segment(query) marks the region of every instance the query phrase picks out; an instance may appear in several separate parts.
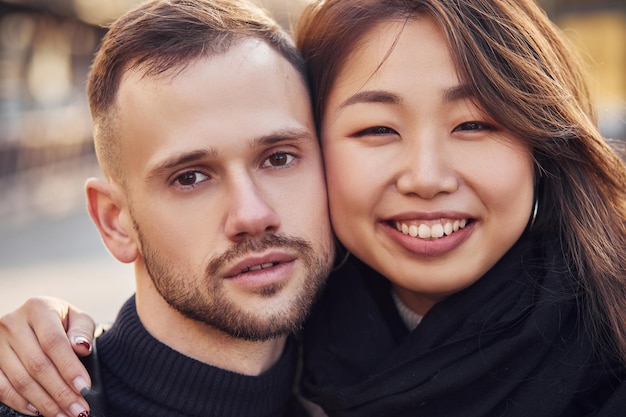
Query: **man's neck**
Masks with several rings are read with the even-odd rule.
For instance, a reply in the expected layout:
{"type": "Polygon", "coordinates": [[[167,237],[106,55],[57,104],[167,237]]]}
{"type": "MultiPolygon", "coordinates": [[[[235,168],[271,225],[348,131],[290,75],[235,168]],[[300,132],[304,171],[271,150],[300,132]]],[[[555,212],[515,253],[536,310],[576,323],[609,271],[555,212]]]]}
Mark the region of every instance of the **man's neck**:
{"type": "Polygon", "coordinates": [[[210,365],[234,372],[246,375],[258,375],[269,369],[281,357],[287,336],[260,342],[254,342],[235,338],[215,328],[184,316],[170,306],[158,293],[151,284],[142,285],[139,279],[137,283],[136,305],[138,315],[143,325],[151,335],[164,344],[184,355],[210,365]]]}

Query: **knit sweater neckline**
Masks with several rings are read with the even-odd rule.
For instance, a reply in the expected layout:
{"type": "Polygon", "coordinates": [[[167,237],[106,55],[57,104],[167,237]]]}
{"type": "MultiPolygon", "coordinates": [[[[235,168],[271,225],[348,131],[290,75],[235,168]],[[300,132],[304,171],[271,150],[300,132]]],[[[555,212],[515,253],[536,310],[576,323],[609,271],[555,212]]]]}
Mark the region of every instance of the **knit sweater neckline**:
{"type": "Polygon", "coordinates": [[[247,376],[208,365],[175,351],[149,334],[138,317],[135,305],[135,298],[131,297],[122,308],[113,326],[97,340],[107,399],[111,415],[118,416],[217,416],[279,416],[283,414],[292,394],[297,358],[295,341],[289,340],[281,357],[270,369],[258,376],[247,376]]]}

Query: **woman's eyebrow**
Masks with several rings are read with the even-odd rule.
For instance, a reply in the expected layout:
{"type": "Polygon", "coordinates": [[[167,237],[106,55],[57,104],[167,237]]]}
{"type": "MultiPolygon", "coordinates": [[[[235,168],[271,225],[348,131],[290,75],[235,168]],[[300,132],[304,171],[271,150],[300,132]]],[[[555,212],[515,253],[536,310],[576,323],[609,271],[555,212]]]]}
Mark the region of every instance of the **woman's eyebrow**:
{"type": "Polygon", "coordinates": [[[443,94],[443,98],[444,102],[450,102],[462,100],[469,98],[473,98],[475,96],[473,91],[469,84],[460,84],[455,86],[444,89],[443,94]]]}
{"type": "Polygon", "coordinates": [[[339,109],[342,109],[351,105],[363,103],[395,104],[402,104],[402,98],[395,94],[387,91],[377,90],[369,90],[367,91],[361,91],[351,96],[340,104],[339,109]]]}
{"type": "MultiPolygon", "coordinates": [[[[340,104],[339,110],[352,105],[365,103],[388,104],[393,104],[395,105],[402,104],[403,100],[400,96],[389,91],[377,90],[369,90],[365,91],[361,91],[351,96],[340,104]]],[[[474,94],[469,84],[460,84],[444,89],[442,95],[444,102],[452,102],[474,97],[474,94]]]]}

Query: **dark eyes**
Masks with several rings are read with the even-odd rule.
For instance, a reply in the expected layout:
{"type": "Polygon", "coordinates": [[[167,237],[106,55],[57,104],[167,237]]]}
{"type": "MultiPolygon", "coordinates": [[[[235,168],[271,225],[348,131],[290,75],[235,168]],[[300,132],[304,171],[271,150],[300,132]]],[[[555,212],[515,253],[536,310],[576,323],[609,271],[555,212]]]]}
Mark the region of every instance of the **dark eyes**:
{"type": "MultiPolygon", "coordinates": [[[[494,130],[494,126],[490,124],[485,123],[477,121],[468,121],[470,122],[465,122],[458,125],[451,131],[455,132],[472,131],[494,130]]],[[[382,126],[375,126],[369,128],[358,131],[353,137],[376,136],[394,135],[398,133],[393,129],[388,127],[382,126]]]]}
{"type": "Polygon", "coordinates": [[[293,162],[295,156],[291,154],[284,152],[276,152],[268,157],[261,166],[265,168],[270,167],[281,167],[286,166],[293,162]]]}
{"type": "Polygon", "coordinates": [[[384,126],[377,126],[365,129],[358,132],[353,136],[357,137],[361,137],[370,135],[377,136],[394,134],[398,133],[395,130],[384,126]]]}
{"type": "Polygon", "coordinates": [[[462,123],[453,129],[453,132],[464,131],[488,130],[492,130],[494,129],[492,125],[480,122],[474,121],[469,121],[471,122],[466,122],[462,123]]]}
{"type": "MultiPolygon", "coordinates": [[[[175,177],[173,184],[185,189],[193,188],[201,183],[211,179],[211,177],[198,170],[189,170],[175,177]]],[[[287,152],[275,152],[265,159],[260,168],[281,168],[286,167],[292,164],[297,157],[287,152]]]]}
{"type": "Polygon", "coordinates": [[[193,187],[200,183],[209,179],[208,175],[205,175],[198,171],[187,171],[180,175],[175,179],[174,183],[178,184],[183,187],[193,187]]]}

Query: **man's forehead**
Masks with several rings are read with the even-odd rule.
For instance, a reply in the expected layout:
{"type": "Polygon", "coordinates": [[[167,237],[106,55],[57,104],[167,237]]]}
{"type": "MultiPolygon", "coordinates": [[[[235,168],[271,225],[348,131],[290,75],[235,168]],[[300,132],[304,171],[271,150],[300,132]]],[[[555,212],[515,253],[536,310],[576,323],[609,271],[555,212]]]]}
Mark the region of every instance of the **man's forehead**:
{"type": "Polygon", "coordinates": [[[307,89],[301,77],[287,60],[262,41],[252,40],[241,43],[225,54],[196,60],[188,65],[169,72],[152,76],[138,68],[129,71],[120,88],[118,100],[122,135],[128,143],[123,147],[141,147],[143,153],[150,152],[160,161],[168,160],[167,152],[185,155],[201,149],[207,155],[228,155],[235,150],[244,152],[248,149],[272,146],[271,142],[298,141],[317,142],[307,89]]]}
{"type": "Polygon", "coordinates": [[[300,73],[304,82],[304,76],[297,67],[265,40],[250,36],[231,40],[227,46],[197,53],[192,56],[174,58],[166,56],[160,57],[156,55],[145,61],[141,62],[134,61],[126,65],[121,78],[122,82],[126,79],[137,81],[142,80],[172,80],[189,68],[201,63],[216,62],[226,71],[236,71],[244,63],[262,65],[288,66],[290,70],[300,73]],[[242,48],[245,52],[241,53],[242,48]]]}

